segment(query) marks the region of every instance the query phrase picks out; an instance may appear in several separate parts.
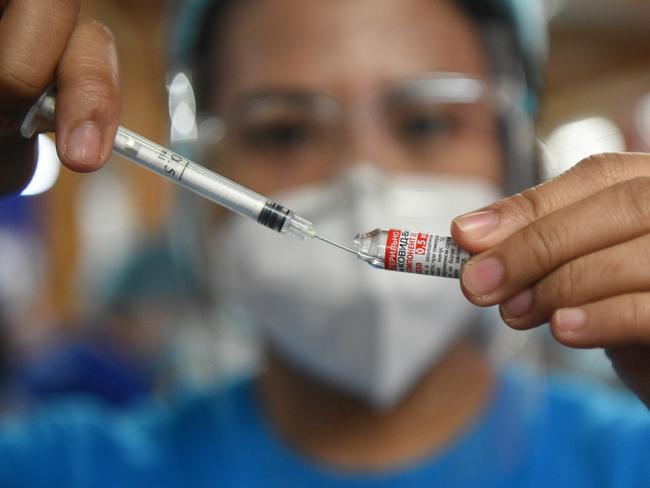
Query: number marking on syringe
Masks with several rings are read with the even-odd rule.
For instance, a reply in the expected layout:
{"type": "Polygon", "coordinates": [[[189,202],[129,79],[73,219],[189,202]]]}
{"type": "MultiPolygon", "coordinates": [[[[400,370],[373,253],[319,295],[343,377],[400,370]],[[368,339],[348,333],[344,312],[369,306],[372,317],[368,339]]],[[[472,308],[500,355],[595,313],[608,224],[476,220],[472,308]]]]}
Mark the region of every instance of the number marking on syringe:
{"type": "Polygon", "coordinates": [[[164,163],[163,170],[167,175],[181,181],[190,161],[166,150],[167,149],[162,149],[158,155],[158,158],[164,163]]]}

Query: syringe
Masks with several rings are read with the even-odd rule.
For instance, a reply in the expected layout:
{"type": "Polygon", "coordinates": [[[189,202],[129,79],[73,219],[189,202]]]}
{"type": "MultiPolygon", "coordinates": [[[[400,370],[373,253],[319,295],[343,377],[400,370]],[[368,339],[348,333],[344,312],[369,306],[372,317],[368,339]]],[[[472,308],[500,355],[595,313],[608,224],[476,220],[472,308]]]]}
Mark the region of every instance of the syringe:
{"type": "MultiPolygon", "coordinates": [[[[317,235],[312,223],[272,200],[259,194],[197,164],[164,147],[157,144],[121,126],[118,129],[113,148],[114,152],[217,204],[246,217],[252,218],[261,224],[280,233],[293,235],[303,239],[315,238],[344,249],[346,248],[317,235]]],[[[30,109],[21,126],[21,135],[29,139],[37,132],[43,119],[50,122],[54,122],[55,110],[55,96],[50,92],[45,92],[30,109]]]]}

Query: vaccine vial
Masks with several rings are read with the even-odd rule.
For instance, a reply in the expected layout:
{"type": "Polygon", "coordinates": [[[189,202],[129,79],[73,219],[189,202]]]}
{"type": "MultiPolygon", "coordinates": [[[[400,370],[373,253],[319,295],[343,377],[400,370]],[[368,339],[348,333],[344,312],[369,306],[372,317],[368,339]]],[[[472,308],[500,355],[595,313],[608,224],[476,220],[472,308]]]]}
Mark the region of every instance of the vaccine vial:
{"type": "Polygon", "coordinates": [[[358,235],[355,240],[358,256],[376,268],[411,273],[460,279],[462,266],[470,259],[471,255],[459,247],[451,237],[396,229],[376,229],[370,232],[358,235]]]}

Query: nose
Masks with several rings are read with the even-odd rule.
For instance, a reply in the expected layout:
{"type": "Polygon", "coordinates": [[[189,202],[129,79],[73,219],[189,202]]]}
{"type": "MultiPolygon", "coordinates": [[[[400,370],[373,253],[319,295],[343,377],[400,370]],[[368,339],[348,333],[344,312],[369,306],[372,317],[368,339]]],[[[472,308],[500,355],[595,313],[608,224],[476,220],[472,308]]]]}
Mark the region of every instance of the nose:
{"type": "Polygon", "coordinates": [[[376,166],[385,171],[399,171],[407,168],[407,156],[390,127],[383,109],[376,103],[369,103],[352,109],[347,120],[339,169],[348,169],[359,164],[376,166]]]}

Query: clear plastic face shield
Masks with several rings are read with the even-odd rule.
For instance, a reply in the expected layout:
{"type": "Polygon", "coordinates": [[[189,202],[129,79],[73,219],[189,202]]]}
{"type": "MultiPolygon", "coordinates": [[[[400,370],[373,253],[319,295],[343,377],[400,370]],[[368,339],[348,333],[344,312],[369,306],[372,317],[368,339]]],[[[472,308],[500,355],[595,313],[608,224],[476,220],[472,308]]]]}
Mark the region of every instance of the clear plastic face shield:
{"type": "Polygon", "coordinates": [[[208,160],[226,164],[231,161],[247,173],[264,175],[280,186],[290,187],[294,182],[305,184],[304,178],[319,182],[356,157],[350,153],[350,131],[358,130],[373,131],[399,151],[399,162],[383,167],[387,172],[450,172],[462,168],[455,159],[455,149],[468,141],[493,147],[496,139],[494,120],[497,114],[505,109],[510,99],[507,93],[485,81],[459,73],[428,73],[420,78],[400,82],[380,93],[366,97],[353,107],[328,94],[303,91],[273,90],[247,94],[225,105],[223,113],[200,124],[201,146],[208,150],[208,160]]]}

